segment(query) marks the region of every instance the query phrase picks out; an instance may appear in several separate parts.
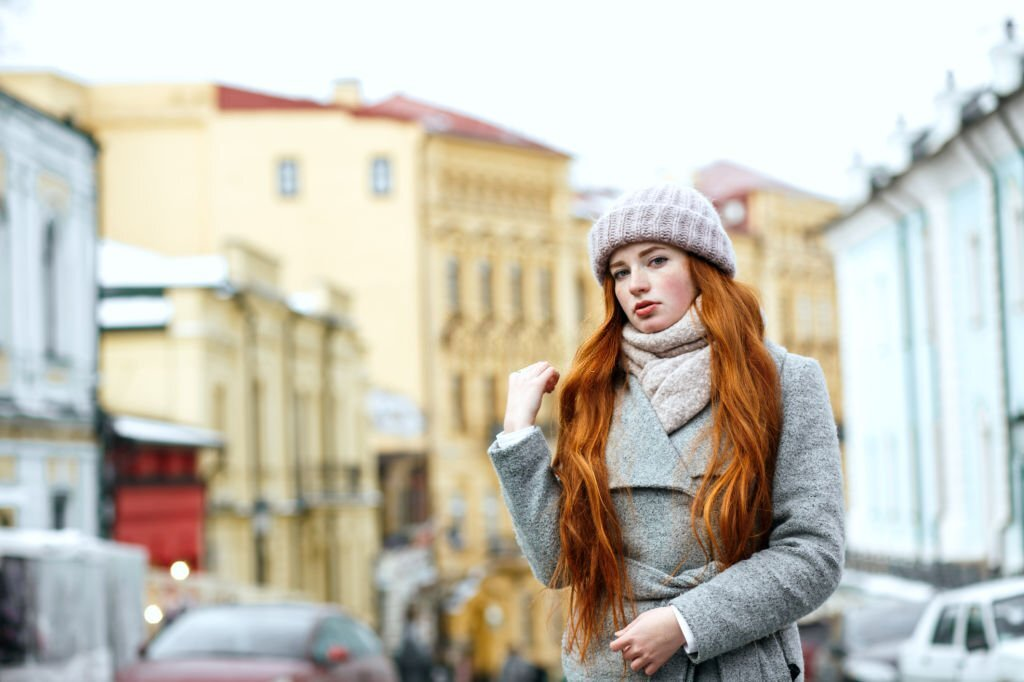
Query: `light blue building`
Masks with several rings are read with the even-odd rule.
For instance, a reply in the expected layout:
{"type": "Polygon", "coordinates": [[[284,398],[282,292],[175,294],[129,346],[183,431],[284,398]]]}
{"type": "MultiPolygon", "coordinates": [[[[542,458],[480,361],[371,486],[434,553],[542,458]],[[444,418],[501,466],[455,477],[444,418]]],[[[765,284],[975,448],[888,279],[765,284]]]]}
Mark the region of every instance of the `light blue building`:
{"type": "Polygon", "coordinates": [[[849,565],[883,569],[949,585],[988,575],[1024,572],[1024,198],[1024,89],[1021,84],[1023,50],[1008,24],[1007,40],[992,51],[995,78],[991,87],[960,92],[951,84],[938,98],[935,126],[898,140],[895,167],[871,173],[869,189],[845,215],[826,229],[836,260],[846,429],[849,565]]]}

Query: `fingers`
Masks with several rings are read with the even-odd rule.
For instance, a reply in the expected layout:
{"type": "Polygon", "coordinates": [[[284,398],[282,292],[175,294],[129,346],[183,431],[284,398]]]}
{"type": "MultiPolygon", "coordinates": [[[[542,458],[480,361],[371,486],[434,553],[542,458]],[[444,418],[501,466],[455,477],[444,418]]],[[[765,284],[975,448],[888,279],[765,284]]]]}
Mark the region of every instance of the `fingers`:
{"type": "Polygon", "coordinates": [[[513,372],[509,375],[510,382],[529,382],[535,380],[539,380],[544,387],[544,392],[549,393],[553,391],[560,377],[560,375],[556,369],[546,361],[539,361],[521,369],[513,372]]]}
{"type": "Polygon", "coordinates": [[[546,361],[539,361],[513,372],[513,375],[516,375],[523,379],[527,379],[527,380],[535,378],[544,372],[546,369],[552,366],[546,361]]]}

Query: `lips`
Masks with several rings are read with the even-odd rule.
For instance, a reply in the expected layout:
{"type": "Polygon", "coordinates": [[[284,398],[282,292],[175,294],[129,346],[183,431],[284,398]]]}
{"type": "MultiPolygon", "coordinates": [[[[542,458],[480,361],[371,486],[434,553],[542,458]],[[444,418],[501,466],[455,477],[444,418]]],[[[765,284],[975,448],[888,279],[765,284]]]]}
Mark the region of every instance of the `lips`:
{"type": "Polygon", "coordinates": [[[645,317],[653,313],[657,304],[656,302],[646,301],[642,301],[634,307],[634,313],[639,317],[645,317]]]}

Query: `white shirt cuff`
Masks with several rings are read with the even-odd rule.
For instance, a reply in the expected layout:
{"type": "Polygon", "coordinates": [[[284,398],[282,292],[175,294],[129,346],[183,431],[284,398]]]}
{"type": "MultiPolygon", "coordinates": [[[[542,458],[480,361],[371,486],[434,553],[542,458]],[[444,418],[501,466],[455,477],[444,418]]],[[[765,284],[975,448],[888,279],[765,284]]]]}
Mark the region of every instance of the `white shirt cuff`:
{"type": "Polygon", "coordinates": [[[506,448],[511,447],[526,439],[533,431],[540,428],[534,425],[508,433],[503,431],[497,434],[496,438],[499,448],[506,448]]]}
{"type": "Polygon", "coordinates": [[[687,654],[695,653],[697,650],[692,632],[681,612],[679,609],[673,606],[672,608],[678,624],[683,634],[685,640],[684,649],[687,654]]]}

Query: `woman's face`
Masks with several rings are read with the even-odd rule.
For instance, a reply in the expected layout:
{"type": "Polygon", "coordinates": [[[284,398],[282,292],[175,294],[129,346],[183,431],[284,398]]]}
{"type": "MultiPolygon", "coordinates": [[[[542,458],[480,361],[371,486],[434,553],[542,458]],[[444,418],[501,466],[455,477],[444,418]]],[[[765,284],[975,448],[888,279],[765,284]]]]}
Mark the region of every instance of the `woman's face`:
{"type": "Polygon", "coordinates": [[[626,314],[629,321],[635,328],[644,333],[652,333],[666,329],[684,316],[698,295],[691,277],[687,254],[677,247],[655,242],[639,242],[620,247],[611,254],[609,262],[609,276],[613,279],[617,301],[626,314]]]}

